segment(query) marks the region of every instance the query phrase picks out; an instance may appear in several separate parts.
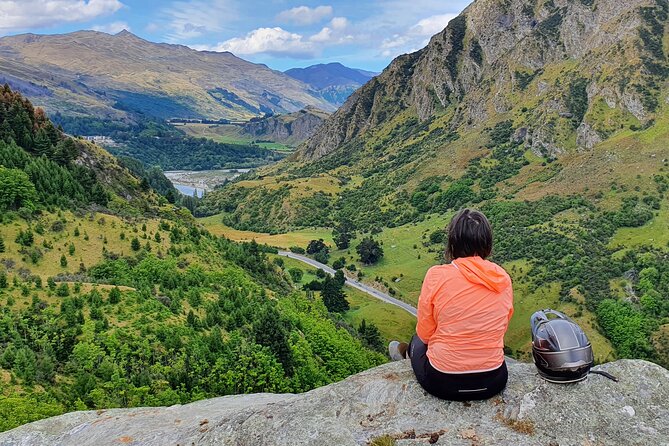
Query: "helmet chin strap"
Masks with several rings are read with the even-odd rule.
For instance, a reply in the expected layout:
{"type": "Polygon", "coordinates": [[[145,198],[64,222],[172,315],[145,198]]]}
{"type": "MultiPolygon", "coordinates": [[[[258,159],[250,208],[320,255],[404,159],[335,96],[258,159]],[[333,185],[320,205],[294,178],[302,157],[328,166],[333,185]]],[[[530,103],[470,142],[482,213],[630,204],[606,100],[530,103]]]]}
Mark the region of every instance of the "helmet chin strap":
{"type": "Polygon", "coordinates": [[[615,382],[619,382],[619,379],[616,377],[608,373],[608,372],[596,370],[590,370],[589,373],[592,374],[596,374],[601,375],[615,382]]]}

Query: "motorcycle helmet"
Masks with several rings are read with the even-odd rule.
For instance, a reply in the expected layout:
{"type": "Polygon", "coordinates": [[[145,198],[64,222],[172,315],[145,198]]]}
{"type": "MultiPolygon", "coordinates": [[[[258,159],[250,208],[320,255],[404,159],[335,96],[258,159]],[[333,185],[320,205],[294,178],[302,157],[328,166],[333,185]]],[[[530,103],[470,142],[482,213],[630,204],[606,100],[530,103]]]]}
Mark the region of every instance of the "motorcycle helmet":
{"type": "Polygon", "coordinates": [[[582,329],[573,321],[563,313],[549,309],[535,312],[531,317],[532,343],[532,351],[535,364],[541,377],[550,382],[559,383],[571,383],[580,381],[585,379],[594,363],[594,357],[591,344],[582,329]]]}

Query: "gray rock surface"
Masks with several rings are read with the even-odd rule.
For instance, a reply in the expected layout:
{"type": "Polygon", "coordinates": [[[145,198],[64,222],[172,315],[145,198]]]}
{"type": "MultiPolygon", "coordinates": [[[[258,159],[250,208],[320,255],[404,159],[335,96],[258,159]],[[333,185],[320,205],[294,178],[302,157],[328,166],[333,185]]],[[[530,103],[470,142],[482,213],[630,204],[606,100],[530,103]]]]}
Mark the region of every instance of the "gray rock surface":
{"type": "Polygon", "coordinates": [[[541,445],[545,446],[592,445],[669,445],[669,371],[646,361],[622,360],[597,367],[620,377],[618,384],[600,375],[591,375],[584,382],[566,385],[550,384],[539,378],[533,364],[509,363],[510,382],[503,394],[488,401],[467,403],[442,401],[426,394],[415,381],[408,361],[387,364],[351,377],[346,380],[299,395],[280,395],[260,394],[225,397],[165,408],[120,409],[71,413],[26,425],[0,435],[0,445],[182,445],[363,445],[386,434],[396,439],[396,445],[541,445]]]}

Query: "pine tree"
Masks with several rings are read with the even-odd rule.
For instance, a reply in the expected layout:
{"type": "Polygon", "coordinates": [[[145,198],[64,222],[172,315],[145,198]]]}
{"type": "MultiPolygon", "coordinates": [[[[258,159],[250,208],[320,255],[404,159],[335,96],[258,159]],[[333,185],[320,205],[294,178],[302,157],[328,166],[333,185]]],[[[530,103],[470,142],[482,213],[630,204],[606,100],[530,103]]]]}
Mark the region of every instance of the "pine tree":
{"type": "Polygon", "coordinates": [[[115,287],[110,290],[109,295],[109,303],[112,304],[116,304],[120,302],[121,297],[121,293],[119,287],[115,287]]]}
{"type": "Polygon", "coordinates": [[[377,326],[371,323],[367,323],[365,319],[363,319],[359,327],[358,331],[364,343],[370,348],[377,351],[384,351],[384,343],[381,335],[379,330],[377,326]]]}
{"type": "Polygon", "coordinates": [[[321,293],[323,301],[329,312],[336,313],[342,313],[348,310],[350,307],[345,295],[342,290],[342,285],[335,279],[327,275],[323,283],[323,287],[321,293]]]}
{"type": "Polygon", "coordinates": [[[131,242],[131,249],[134,251],[138,251],[141,249],[141,245],[139,239],[136,237],[134,237],[131,242]]]}
{"type": "Polygon", "coordinates": [[[0,237],[0,253],[4,253],[6,249],[4,239],[1,235],[0,237]]]}
{"type": "Polygon", "coordinates": [[[66,256],[63,254],[60,259],[60,264],[63,268],[67,267],[68,263],[66,256]]]}
{"type": "Polygon", "coordinates": [[[256,341],[259,344],[268,347],[282,364],[287,375],[292,375],[294,365],[292,351],[289,342],[289,334],[281,320],[279,313],[274,308],[270,307],[264,312],[260,318],[254,325],[254,333],[256,341]]]}
{"type": "Polygon", "coordinates": [[[45,129],[42,128],[38,131],[34,141],[34,146],[35,152],[38,156],[42,156],[51,157],[53,149],[51,141],[45,129]]]}
{"type": "Polygon", "coordinates": [[[332,233],[333,239],[338,249],[346,249],[350,246],[350,241],[354,236],[354,226],[352,222],[348,219],[344,219],[334,228],[332,233]]]}

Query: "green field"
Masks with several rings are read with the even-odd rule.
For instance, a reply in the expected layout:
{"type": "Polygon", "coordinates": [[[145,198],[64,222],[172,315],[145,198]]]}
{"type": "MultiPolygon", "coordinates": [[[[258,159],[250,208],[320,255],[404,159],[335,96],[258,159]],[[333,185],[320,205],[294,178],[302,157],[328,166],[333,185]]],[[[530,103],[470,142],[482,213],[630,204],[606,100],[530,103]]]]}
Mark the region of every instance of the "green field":
{"type": "Polygon", "coordinates": [[[666,248],[669,244],[669,206],[665,203],[655,218],[643,226],[638,228],[621,228],[616,232],[609,245],[612,249],[623,249],[637,247],[645,245],[661,248],[666,248]]]}
{"type": "Polygon", "coordinates": [[[386,341],[397,340],[408,342],[413,334],[415,333],[416,321],[415,317],[395,306],[380,301],[356,289],[346,286],[345,292],[351,308],[343,317],[353,326],[357,328],[363,319],[376,325],[386,341]]]}
{"type": "Polygon", "coordinates": [[[275,142],[265,142],[253,143],[258,139],[248,135],[241,134],[241,127],[236,125],[216,124],[193,124],[195,123],[175,126],[180,130],[190,136],[210,139],[219,143],[236,144],[243,144],[241,145],[253,144],[266,149],[284,153],[292,153],[295,148],[289,145],[275,142]]]}
{"type": "Polygon", "coordinates": [[[223,236],[235,241],[249,241],[254,240],[259,243],[286,249],[292,246],[297,246],[306,247],[310,240],[318,239],[322,239],[329,245],[333,246],[331,231],[325,228],[307,229],[299,230],[294,232],[274,235],[249,231],[241,231],[227,226],[222,223],[220,214],[200,219],[199,222],[205,226],[210,232],[216,235],[223,236]]]}
{"type": "MultiPolygon", "coordinates": [[[[439,229],[445,228],[450,218],[450,216],[431,216],[422,222],[394,228],[388,228],[374,236],[382,245],[384,252],[384,257],[376,264],[372,266],[365,266],[358,262],[355,264],[364,271],[366,282],[374,281],[377,276],[397,291],[397,297],[415,306],[418,301],[418,297],[424,276],[430,267],[440,263],[443,256],[443,247],[439,245],[424,246],[422,242],[427,242],[431,233],[439,229]]],[[[334,252],[331,257],[335,259],[344,254],[351,261],[357,259],[355,248],[362,237],[358,237],[353,243],[351,248],[345,252],[341,251],[334,252]]]]}

